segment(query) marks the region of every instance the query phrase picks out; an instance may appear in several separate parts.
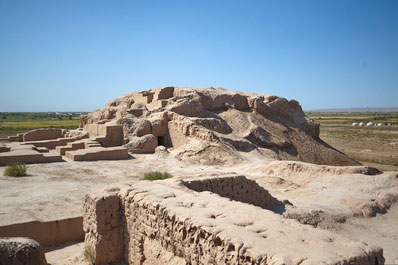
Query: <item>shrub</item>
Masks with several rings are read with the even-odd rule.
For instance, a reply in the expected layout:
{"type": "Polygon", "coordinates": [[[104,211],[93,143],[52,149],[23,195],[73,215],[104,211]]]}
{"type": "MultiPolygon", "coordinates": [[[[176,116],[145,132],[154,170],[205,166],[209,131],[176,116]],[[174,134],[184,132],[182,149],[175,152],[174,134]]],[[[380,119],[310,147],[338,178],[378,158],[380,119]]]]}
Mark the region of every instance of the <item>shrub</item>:
{"type": "Polygon", "coordinates": [[[156,180],[161,180],[173,177],[170,173],[165,172],[161,172],[155,171],[153,172],[149,172],[144,174],[144,178],[142,179],[147,180],[153,181],[156,180]]]}
{"type": "Polygon", "coordinates": [[[86,246],[84,250],[83,255],[86,260],[87,261],[91,264],[94,264],[95,259],[94,258],[94,252],[91,246],[86,246]]]}
{"type": "Polygon", "coordinates": [[[8,163],[4,171],[4,176],[17,177],[24,176],[26,175],[27,167],[24,163],[19,162],[15,162],[15,163],[8,163]]]}

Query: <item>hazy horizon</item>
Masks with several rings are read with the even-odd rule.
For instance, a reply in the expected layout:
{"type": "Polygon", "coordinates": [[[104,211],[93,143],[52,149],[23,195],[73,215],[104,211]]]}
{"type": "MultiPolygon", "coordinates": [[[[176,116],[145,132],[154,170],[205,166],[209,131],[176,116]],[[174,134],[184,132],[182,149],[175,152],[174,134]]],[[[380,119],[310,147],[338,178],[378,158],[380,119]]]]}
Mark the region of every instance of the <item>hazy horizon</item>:
{"type": "MultiPolygon", "coordinates": [[[[355,112],[356,110],[365,112],[368,111],[383,112],[387,112],[391,111],[394,112],[398,111],[398,105],[390,107],[351,107],[329,108],[325,108],[307,109],[303,107],[302,106],[303,111],[307,112],[310,111],[323,111],[327,112],[334,111],[345,111],[349,112],[350,111],[355,112]]],[[[22,111],[1,111],[0,109],[0,113],[4,113],[8,112],[13,113],[13,112],[18,113],[32,113],[36,112],[43,113],[49,112],[47,113],[56,113],[54,112],[67,113],[69,112],[74,113],[88,113],[95,110],[96,109],[90,109],[92,110],[54,110],[32,111],[28,110],[22,111]]],[[[97,109],[101,109],[106,106],[104,105],[106,104],[97,108],[97,109]]]]}
{"type": "Polygon", "coordinates": [[[100,1],[0,1],[0,112],[90,111],[103,107],[109,101],[126,93],[152,89],[162,86],[223,87],[232,90],[276,95],[290,99],[298,100],[305,110],[340,108],[377,108],[397,106],[398,88],[398,1],[389,0],[375,1],[368,0],[284,1],[174,1],[147,1],[143,2],[121,1],[114,2],[100,1]]]}

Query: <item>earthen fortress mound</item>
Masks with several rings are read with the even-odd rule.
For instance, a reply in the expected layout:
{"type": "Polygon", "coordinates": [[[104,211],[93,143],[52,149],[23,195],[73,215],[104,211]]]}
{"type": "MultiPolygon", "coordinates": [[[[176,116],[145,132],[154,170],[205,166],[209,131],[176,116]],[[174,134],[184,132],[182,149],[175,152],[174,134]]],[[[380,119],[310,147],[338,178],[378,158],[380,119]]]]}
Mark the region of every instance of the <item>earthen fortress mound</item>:
{"type": "Polygon", "coordinates": [[[319,164],[338,165],[356,165],[360,164],[328,145],[319,138],[319,124],[315,123],[305,116],[300,105],[297,101],[270,95],[265,95],[233,92],[220,88],[208,88],[162,87],[157,89],[135,93],[130,93],[115,99],[108,103],[105,108],[94,111],[81,117],[81,128],[90,123],[111,124],[122,124],[124,129],[124,136],[125,146],[133,153],[153,153],[156,147],[160,145],[167,147],[171,153],[181,160],[190,160],[206,164],[230,164],[245,160],[262,159],[295,160],[319,164]]]}

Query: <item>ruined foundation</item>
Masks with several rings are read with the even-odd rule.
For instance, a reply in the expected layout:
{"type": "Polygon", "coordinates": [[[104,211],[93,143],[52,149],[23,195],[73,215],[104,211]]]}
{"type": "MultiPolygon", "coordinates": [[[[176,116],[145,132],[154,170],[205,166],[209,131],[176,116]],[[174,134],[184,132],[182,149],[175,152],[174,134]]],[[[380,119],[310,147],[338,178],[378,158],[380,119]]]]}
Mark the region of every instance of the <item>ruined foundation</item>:
{"type": "Polygon", "coordinates": [[[128,153],[126,148],[122,147],[110,147],[106,148],[102,147],[92,147],[94,148],[82,149],[74,151],[67,151],[66,153],[66,157],[74,161],[86,161],[107,160],[113,160],[124,159],[128,158],[128,153]]]}
{"type": "Polygon", "coordinates": [[[58,220],[44,221],[33,221],[21,223],[17,223],[3,226],[0,226],[0,237],[27,237],[35,240],[41,244],[44,247],[70,242],[83,240],[84,236],[82,228],[82,216],[58,220]]]}
{"type": "Polygon", "coordinates": [[[128,153],[127,149],[121,146],[124,142],[123,129],[121,125],[108,125],[95,123],[86,125],[84,129],[73,130],[55,129],[50,128],[44,129],[33,130],[21,135],[16,139],[9,137],[5,143],[0,146],[0,166],[15,162],[21,162],[29,164],[36,163],[42,163],[59,162],[63,161],[62,155],[74,161],[84,161],[103,160],[124,159],[128,157],[128,153]]]}
{"type": "Polygon", "coordinates": [[[149,183],[145,180],[133,185],[128,185],[90,193],[85,197],[83,224],[86,245],[95,257],[95,264],[99,265],[122,260],[130,264],[281,264],[384,264],[382,249],[370,246],[364,243],[356,242],[331,232],[303,225],[294,220],[285,219],[274,211],[283,204],[254,182],[242,176],[185,180],[172,179],[149,183]]]}

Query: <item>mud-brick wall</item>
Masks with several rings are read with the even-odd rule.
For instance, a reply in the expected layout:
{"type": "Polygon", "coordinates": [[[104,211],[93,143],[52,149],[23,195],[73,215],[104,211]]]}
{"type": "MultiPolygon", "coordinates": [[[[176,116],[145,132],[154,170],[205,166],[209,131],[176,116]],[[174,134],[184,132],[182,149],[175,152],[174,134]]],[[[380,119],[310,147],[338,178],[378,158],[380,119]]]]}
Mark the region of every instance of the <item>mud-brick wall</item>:
{"type": "Polygon", "coordinates": [[[195,265],[204,264],[265,264],[265,261],[257,260],[248,252],[244,249],[241,249],[239,244],[224,240],[217,235],[217,232],[207,230],[199,225],[194,224],[189,220],[182,220],[174,214],[157,203],[144,200],[138,196],[130,194],[125,209],[126,231],[125,235],[130,235],[125,239],[126,247],[125,257],[128,264],[151,264],[155,265],[174,264],[191,264],[195,265]]]}
{"type": "Polygon", "coordinates": [[[284,204],[272,196],[271,196],[269,192],[262,187],[257,184],[254,180],[250,180],[243,176],[230,176],[232,177],[212,178],[201,178],[196,180],[184,181],[184,184],[189,188],[195,191],[199,192],[208,191],[219,194],[220,196],[229,198],[233,200],[238,201],[255,205],[265,209],[273,209],[284,204]]]}
{"type": "Polygon", "coordinates": [[[123,127],[122,125],[108,125],[93,123],[94,124],[89,124],[85,125],[84,129],[89,133],[89,137],[95,139],[100,142],[102,146],[107,147],[119,146],[123,144],[124,144],[124,140],[123,127]]]}
{"type": "Polygon", "coordinates": [[[246,207],[240,203],[218,198],[224,205],[220,210],[225,216],[221,220],[210,211],[217,208],[219,204],[211,201],[217,200],[217,196],[205,193],[198,194],[183,187],[183,183],[177,181],[168,185],[144,182],[92,193],[86,196],[84,208],[84,220],[85,242],[94,257],[93,262],[97,265],[109,264],[121,260],[129,264],[156,265],[172,264],[176,265],[235,264],[272,264],[300,262],[304,259],[307,264],[384,264],[382,249],[355,242],[330,232],[305,226],[291,220],[284,220],[278,215],[252,206],[246,207]],[[253,229],[242,228],[240,224],[246,223],[246,214],[253,223],[253,229]],[[195,201],[199,204],[184,203],[195,201]],[[241,213],[236,216],[235,209],[241,213]],[[207,207],[211,210],[203,212],[207,207]],[[259,222],[255,219],[259,215],[259,222]],[[296,244],[289,245],[292,241],[296,244]]]}
{"type": "Polygon", "coordinates": [[[29,141],[51,140],[54,139],[61,138],[65,136],[66,130],[62,129],[50,128],[46,129],[41,129],[33,130],[28,132],[23,135],[23,140],[24,142],[29,141]]]}
{"type": "Polygon", "coordinates": [[[101,265],[122,260],[130,264],[156,265],[173,264],[191,264],[195,265],[204,264],[266,264],[261,259],[257,260],[254,256],[239,244],[221,238],[216,231],[212,231],[190,221],[181,219],[164,207],[148,198],[143,198],[139,192],[131,191],[129,195],[120,199],[115,193],[106,193],[90,194],[85,197],[83,227],[85,234],[86,249],[92,253],[95,265],[101,265]]]}
{"type": "Polygon", "coordinates": [[[122,212],[120,200],[117,194],[104,192],[99,194],[86,194],[84,205],[83,228],[85,235],[86,251],[91,253],[94,258],[93,263],[99,265],[117,261],[122,259],[124,250],[123,229],[121,222],[122,217],[121,216],[122,212]]]}

